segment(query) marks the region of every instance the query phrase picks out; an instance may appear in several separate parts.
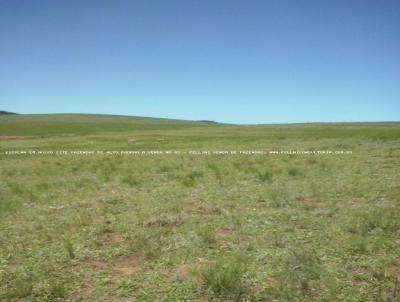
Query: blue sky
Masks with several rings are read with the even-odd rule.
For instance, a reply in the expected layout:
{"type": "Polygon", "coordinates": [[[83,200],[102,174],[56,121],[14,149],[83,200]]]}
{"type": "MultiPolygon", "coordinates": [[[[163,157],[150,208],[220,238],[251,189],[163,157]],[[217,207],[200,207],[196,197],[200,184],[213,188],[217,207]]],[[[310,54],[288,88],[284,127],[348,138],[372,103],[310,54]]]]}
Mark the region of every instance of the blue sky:
{"type": "Polygon", "coordinates": [[[400,1],[338,0],[317,1],[280,0],[272,1],[202,0],[84,1],[0,0],[0,109],[24,113],[100,113],[192,119],[204,119],[238,123],[266,123],[400,120],[400,1]]]}

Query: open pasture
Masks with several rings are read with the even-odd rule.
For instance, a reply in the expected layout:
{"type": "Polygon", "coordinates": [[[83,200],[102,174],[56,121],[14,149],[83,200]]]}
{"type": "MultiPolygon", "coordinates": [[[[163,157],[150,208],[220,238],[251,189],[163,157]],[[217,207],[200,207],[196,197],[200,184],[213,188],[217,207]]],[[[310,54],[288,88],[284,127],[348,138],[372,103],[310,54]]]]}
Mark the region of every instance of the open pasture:
{"type": "Polygon", "coordinates": [[[400,123],[392,123],[260,125],[248,126],[116,116],[84,115],[23,115],[19,116],[0,116],[0,301],[377,301],[400,301],[400,123]],[[197,154],[188,151],[220,151],[224,150],[249,151],[266,150],[353,151],[349,154],[197,154]],[[77,150],[118,151],[187,151],[180,154],[141,154],[137,155],[105,154],[86,155],[68,153],[77,150]],[[10,154],[6,151],[67,151],[64,155],[10,154]]]}

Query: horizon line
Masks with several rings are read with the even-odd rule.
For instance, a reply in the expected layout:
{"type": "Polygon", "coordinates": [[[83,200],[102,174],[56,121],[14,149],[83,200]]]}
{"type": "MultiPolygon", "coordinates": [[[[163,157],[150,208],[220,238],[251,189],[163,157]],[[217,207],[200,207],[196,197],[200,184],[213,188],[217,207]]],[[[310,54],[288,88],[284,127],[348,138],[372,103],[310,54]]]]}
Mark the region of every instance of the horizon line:
{"type": "Polygon", "coordinates": [[[226,122],[222,122],[217,120],[203,119],[198,120],[177,118],[167,117],[143,116],[139,115],[115,114],[109,113],[99,113],[77,112],[59,112],[37,113],[19,113],[11,111],[5,110],[0,110],[4,112],[11,113],[9,114],[1,114],[0,116],[5,115],[69,115],[88,115],[126,117],[146,118],[153,119],[159,119],[180,121],[193,122],[205,122],[221,124],[234,125],[246,126],[269,125],[284,125],[307,124],[350,124],[373,123],[400,123],[400,120],[368,120],[346,121],[316,121],[294,122],[274,122],[270,123],[266,122],[256,123],[248,123],[226,122]]]}

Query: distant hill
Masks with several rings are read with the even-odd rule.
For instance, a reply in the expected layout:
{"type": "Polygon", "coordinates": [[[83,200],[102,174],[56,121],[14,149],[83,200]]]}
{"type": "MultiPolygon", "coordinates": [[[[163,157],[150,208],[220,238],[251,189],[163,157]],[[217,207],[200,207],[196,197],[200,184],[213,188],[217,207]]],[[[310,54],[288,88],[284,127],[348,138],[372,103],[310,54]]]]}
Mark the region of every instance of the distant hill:
{"type": "Polygon", "coordinates": [[[6,111],[1,111],[0,109],[0,115],[17,115],[17,113],[10,112],[6,111]]]}
{"type": "Polygon", "coordinates": [[[213,124],[220,124],[220,123],[215,121],[209,120],[196,120],[198,121],[193,121],[196,122],[200,123],[213,124]]]}
{"type": "Polygon", "coordinates": [[[68,135],[84,135],[113,132],[130,132],[135,133],[142,130],[151,130],[155,131],[176,130],[207,126],[208,124],[201,122],[160,118],[128,116],[90,114],[25,114],[9,115],[3,115],[0,119],[0,127],[3,135],[7,135],[12,136],[16,135],[33,136],[50,136],[55,135],[59,136],[68,135]]]}

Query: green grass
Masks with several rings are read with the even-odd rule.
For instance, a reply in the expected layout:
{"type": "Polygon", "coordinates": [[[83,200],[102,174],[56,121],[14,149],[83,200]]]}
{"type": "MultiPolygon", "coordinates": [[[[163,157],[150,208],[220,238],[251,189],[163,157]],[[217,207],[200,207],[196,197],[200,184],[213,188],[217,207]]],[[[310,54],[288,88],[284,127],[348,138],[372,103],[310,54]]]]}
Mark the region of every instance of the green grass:
{"type": "Polygon", "coordinates": [[[0,301],[350,301],[399,301],[400,297],[400,175],[400,123],[319,124],[239,126],[131,117],[76,115],[22,115],[18,116],[0,116],[0,301]],[[4,155],[7,150],[185,150],[189,153],[175,155],[4,155]],[[352,150],[351,155],[195,155],[188,151],[217,151],[243,150],[352,150]],[[10,140],[4,136],[21,136],[10,140]]]}
{"type": "Polygon", "coordinates": [[[227,299],[239,300],[241,296],[245,294],[246,290],[244,283],[245,275],[248,269],[247,259],[242,255],[231,255],[220,257],[212,262],[199,269],[198,273],[205,288],[211,290],[211,295],[215,295],[227,299]]]}

